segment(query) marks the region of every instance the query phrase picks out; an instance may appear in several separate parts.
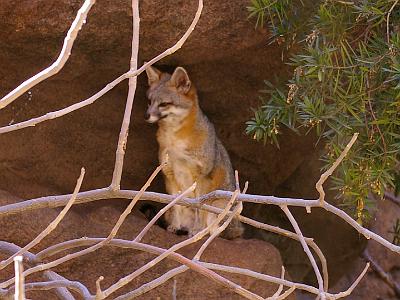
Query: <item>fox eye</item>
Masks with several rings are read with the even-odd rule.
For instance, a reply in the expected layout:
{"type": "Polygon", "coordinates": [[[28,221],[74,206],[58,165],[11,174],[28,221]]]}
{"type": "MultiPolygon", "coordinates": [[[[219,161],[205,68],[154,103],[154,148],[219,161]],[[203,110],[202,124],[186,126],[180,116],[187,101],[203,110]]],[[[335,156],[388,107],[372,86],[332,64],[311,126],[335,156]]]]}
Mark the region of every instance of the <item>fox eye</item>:
{"type": "Polygon", "coordinates": [[[160,107],[167,107],[173,103],[169,102],[162,102],[164,103],[160,103],[159,106],[160,107]]]}

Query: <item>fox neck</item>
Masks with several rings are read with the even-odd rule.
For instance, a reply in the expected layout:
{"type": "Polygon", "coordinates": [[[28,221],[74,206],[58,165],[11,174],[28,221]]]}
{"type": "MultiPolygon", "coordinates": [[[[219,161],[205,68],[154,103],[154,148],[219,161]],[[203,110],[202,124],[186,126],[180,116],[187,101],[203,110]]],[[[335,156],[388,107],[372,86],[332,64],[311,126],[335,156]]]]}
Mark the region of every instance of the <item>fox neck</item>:
{"type": "Polygon", "coordinates": [[[181,119],[175,120],[162,120],[159,124],[159,133],[164,132],[174,133],[175,136],[179,138],[179,137],[183,138],[190,135],[195,133],[198,129],[198,125],[201,121],[203,114],[200,108],[196,99],[193,104],[187,115],[181,119]]]}

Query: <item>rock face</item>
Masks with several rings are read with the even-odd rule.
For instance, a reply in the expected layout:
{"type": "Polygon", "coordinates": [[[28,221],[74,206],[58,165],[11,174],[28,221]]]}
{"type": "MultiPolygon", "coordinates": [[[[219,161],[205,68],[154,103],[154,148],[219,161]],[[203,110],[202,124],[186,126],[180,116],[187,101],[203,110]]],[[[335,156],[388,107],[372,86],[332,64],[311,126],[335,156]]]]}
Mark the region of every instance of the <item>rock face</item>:
{"type": "MultiPolygon", "coordinates": [[[[160,67],[167,71],[178,65],[184,66],[188,71],[192,80],[199,90],[201,106],[216,126],[218,134],[228,149],[234,164],[241,172],[241,178],[251,181],[251,192],[262,192],[271,191],[294,171],[310,147],[310,139],[299,140],[294,151],[291,138],[282,141],[282,151],[256,143],[244,134],[245,122],[252,115],[250,107],[258,105],[258,91],[262,86],[262,79],[269,79],[286,74],[280,59],[280,49],[265,46],[266,32],[254,30],[253,22],[247,20],[246,2],[205,1],[203,15],[195,31],[181,50],[160,62],[160,67]]],[[[2,135],[0,139],[2,159],[1,172],[3,188],[9,184],[11,175],[28,167],[31,171],[21,176],[20,181],[44,183],[63,191],[70,191],[81,166],[85,166],[89,173],[84,183],[87,188],[107,185],[111,179],[115,148],[126,97],[127,86],[125,82],[91,106],[67,116],[18,132],[2,135]]],[[[60,73],[33,89],[31,95],[25,95],[1,112],[0,121],[2,125],[19,121],[70,105],[91,95],[128,68],[130,56],[131,16],[129,1],[103,1],[96,3],[73,48],[71,59],[60,73]]],[[[21,1],[18,5],[6,0],[0,9],[1,22],[0,39],[8,42],[0,50],[0,59],[3,67],[0,71],[1,85],[1,94],[5,94],[21,82],[50,64],[59,53],[63,38],[82,1],[21,1]]],[[[141,1],[140,63],[151,58],[174,44],[185,31],[191,21],[197,6],[197,1],[141,1]]],[[[157,164],[157,144],[155,138],[155,127],[145,123],[143,117],[147,101],[145,97],[147,86],[145,75],[140,75],[136,96],[123,183],[125,187],[139,187],[157,164]]],[[[163,187],[160,181],[155,188],[162,191],[163,187]]],[[[12,192],[24,193],[19,187],[12,192]]]]}
{"type": "MultiPolygon", "coordinates": [[[[90,289],[91,293],[95,294],[95,282],[100,275],[106,277],[102,283],[103,290],[123,277],[142,266],[155,256],[141,252],[127,249],[111,248],[107,247],[59,266],[53,270],[71,280],[80,281],[90,289]]],[[[240,239],[229,241],[217,238],[207,249],[202,257],[202,261],[236,266],[279,277],[282,263],[278,250],[268,243],[258,240],[244,240],[240,239]]],[[[100,205],[87,205],[69,212],[56,229],[37,246],[32,250],[36,253],[48,246],[67,240],[85,236],[92,237],[103,237],[107,235],[117,220],[123,208],[120,201],[114,204],[104,202],[100,205]]],[[[39,233],[57,216],[58,212],[54,209],[46,209],[18,215],[0,218],[0,239],[24,246],[35,236],[39,233]]],[[[192,271],[188,271],[176,277],[177,287],[176,293],[178,299],[242,299],[242,298],[208,279],[192,271]]],[[[152,280],[178,265],[173,260],[165,259],[160,264],[146,272],[130,284],[113,295],[110,299],[134,289],[144,283],[152,280]]],[[[240,275],[230,275],[220,273],[240,285],[264,297],[273,295],[277,289],[276,285],[267,283],[240,275]]],[[[168,248],[186,238],[177,236],[166,231],[157,226],[153,226],[142,241],[158,247],[168,248]]],[[[138,213],[133,213],[126,219],[117,237],[132,240],[146,224],[146,220],[138,213]]],[[[137,299],[167,299],[171,298],[174,280],[170,280],[157,288],[143,295],[137,299]]],[[[15,203],[20,199],[0,190],[0,205],[15,203]]],[[[182,249],[178,252],[189,258],[193,257],[201,244],[197,243],[182,249]]],[[[55,295],[49,292],[37,292],[26,295],[32,299],[58,299],[55,295]]],[[[0,272],[0,281],[10,277],[13,269],[10,265],[5,271],[0,272]]],[[[1,260],[7,257],[0,254],[1,260]]]]}
{"type": "MultiPolygon", "coordinates": [[[[400,295],[400,256],[392,251],[383,248],[375,242],[369,242],[365,251],[375,264],[379,266],[384,273],[392,278],[392,283],[397,284],[397,295],[393,288],[378,275],[373,265],[365,277],[360,283],[360,286],[354,292],[351,299],[358,300],[368,299],[373,300],[383,299],[392,300],[399,299],[400,295]]],[[[400,215],[400,206],[389,200],[385,200],[379,203],[377,213],[374,221],[371,226],[372,230],[389,241],[393,241],[393,226],[400,215]]],[[[336,290],[343,290],[343,287],[350,286],[351,284],[365,266],[366,261],[365,256],[356,260],[351,266],[352,271],[342,278],[334,288],[336,290]]]]}
{"type": "MultiPolygon", "coordinates": [[[[240,171],[241,180],[250,182],[249,193],[283,196],[315,197],[314,185],[319,175],[319,165],[314,145],[316,141],[312,134],[303,138],[287,131],[280,141],[280,150],[270,145],[263,146],[244,134],[245,123],[252,115],[251,108],[259,105],[258,90],[262,89],[264,79],[274,82],[278,78],[290,76],[290,70],[280,59],[287,53],[278,47],[265,43],[268,36],[266,30],[254,30],[254,21],[247,19],[247,1],[217,1],[205,0],[203,14],[197,27],[183,48],[157,65],[161,70],[170,71],[178,65],[185,67],[199,91],[200,105],[216,127],[217,133],[229,152],[234,167],[240,171]]],[[[0,187],[24,199],[51,194],[71,193],[82,166],[87,170],[82,190],[108,186],[112,177],[116,146],[127,93],[127,82],[124,82],[90,106],[58,119],[52,120],[32,128],[0,135],[0,187]]],[[[60,73],[37,86],[0,112],[0,126],[18,122],[62,108],[89,97],[128,69],[130,57],[131,31],[131,17],[130,0],[98,0],[89,15],[88,21],[78,36],[69,61],[60,73]]],[[[0,64],[0,96],[4,95],[23,81],[49,65],[58,55],[65,35],[82,1],[60,0],[3,0],[0,6],[0,64]]],[[[197,0],[156,1],[142,0],[140,4],[141,23],[139,64],[150,59],[174,44],[182,35],[191,22],[197,7],[197,0]]],[[[122,183],[123,188],[139,189],[157,164],[156,127],[145,123],[143,117],[147,104],[145,93],[147,86],[145,75],[140,75],[138,81],[122,183]]],[[[335,268],[338,256],[342,266],[357,256],[362,245],[357,235],[331,215],[321,214],[315,219],[301,211],[295,211],[306,235],[314,237],[323,250],[328,250],[327,258],[332,264],[332,282],[346,271],[341,267],[335,268]],[[330,240],[346,241],[345,248],[331,250],[330,240]],[[337,251],[347,254],[339,256],[337,251]]],[[[297,281],[313,276],[309,264],[305,265],[303,252],[298,243],[288,245],[278,242],[297,281]]],[[[243,212],[265,222],[274,222],[282,226],[287,226],[278,209],[265,206],[261,208],[248,205],[243,212]]],[[[272,241],[271,237],[249,229],[246,237],[260,237],[272,241]]],[[[150,189],[157,191],[164,191],[162,178],[158,178],[150,189]]]]}

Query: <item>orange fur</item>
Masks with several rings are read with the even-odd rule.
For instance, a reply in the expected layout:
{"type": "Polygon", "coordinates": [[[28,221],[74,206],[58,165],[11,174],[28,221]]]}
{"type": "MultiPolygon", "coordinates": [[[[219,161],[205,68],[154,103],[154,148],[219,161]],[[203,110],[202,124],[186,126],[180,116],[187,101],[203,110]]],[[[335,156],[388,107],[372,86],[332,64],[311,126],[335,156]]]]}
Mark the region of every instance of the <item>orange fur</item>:
{"type": "Polygon", "coordinates": [[[226,180],[226,170],[220,166],[216,166],[218,167],[215,167],[210,175],[210,182],[209,191],[213,191],[221,188],[226,180]]]}
{"type": "Polygon", "coordinates": [[[175,134],[176,138],[179,139],[185,139],[189,141],[189,145],[188,146],[193,149],[194,149],[203,143],[206,137],[206,133],[205,131],[195,127],[195,126],[197,119],[198,108],[197,106],[193,106],[190,112],[186,118],[184,120],[180,128],[175,134]]]}

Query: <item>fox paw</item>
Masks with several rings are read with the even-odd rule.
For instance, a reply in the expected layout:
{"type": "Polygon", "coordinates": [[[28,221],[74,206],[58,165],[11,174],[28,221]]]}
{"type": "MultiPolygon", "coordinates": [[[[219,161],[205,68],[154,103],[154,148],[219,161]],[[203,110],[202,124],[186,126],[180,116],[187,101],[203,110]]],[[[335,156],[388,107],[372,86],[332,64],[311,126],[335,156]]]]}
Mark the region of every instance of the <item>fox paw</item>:
{"type": "Polygon", "coordinates": [[[168,225],[167,230],[168,231],[174,233],[178,235],[186,235],[188,234],[188,230],[185,228],[177,228],[176,226],[172,225],[168,225]]]}

